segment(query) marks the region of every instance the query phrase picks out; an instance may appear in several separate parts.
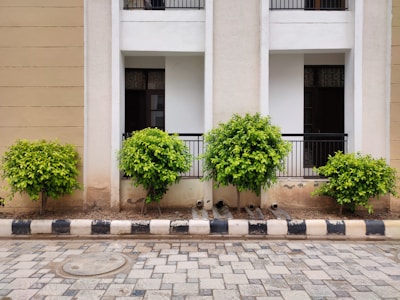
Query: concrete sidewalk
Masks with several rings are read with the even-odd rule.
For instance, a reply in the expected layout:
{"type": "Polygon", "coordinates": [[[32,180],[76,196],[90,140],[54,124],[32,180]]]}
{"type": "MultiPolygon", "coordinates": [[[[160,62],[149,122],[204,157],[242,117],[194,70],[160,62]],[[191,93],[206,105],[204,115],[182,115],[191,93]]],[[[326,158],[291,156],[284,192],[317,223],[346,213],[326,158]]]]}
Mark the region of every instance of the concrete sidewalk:
{"type": "Polygon", "coordinates": [[[186,241],[178,240],[133,240],[129,239],[115,240],[24,240],[2,239],[0,249],[0,299],[103,299],[107,300],[116,299],[268,299],[400,299],[400,242],[348,242],[338,241],[234,240],[225,241],[195,240],[186,241]]]}

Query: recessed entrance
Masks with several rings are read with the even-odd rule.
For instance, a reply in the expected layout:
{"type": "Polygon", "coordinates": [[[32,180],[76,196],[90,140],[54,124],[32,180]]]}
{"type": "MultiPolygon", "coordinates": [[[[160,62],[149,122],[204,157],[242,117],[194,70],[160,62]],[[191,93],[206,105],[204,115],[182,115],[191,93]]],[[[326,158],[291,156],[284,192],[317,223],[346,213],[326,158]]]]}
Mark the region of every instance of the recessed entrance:
{"type": "Polygon", "coordinates": [[[344,66],[305,66],[304,71],[304,132],[305,136],[304,151],[305,155],[304,160],[304,167],[317,167],[325,164],[329,155],[333,155],[335,152],[344,150],[344,141],[343,137],[333,136],[333,134],[344,134],[344,66]],[[328,142],[333,140],[338,142],[328,142]]]}

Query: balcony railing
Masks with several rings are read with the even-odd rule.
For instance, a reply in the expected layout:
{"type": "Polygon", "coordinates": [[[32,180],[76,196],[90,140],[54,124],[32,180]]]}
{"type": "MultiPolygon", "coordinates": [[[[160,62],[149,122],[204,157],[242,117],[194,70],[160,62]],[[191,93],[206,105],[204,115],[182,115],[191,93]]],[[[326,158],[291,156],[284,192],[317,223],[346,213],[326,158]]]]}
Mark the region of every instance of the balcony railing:
{"type": "MultiPolygon", "coordinates": [[[[203,153],[204,147],[203,138],[203,134],[197,133],[192,134],[190,133],[179,133],[178,135],[179,137],[189,149],[189,151],[192,157],[191,169],[188,172],[181,174],[182,178],[200,178],[203,176],[202,161],[197,158],[203,153]]],[[[131,133],[123,133],[123,140],[131,136],[131,133]]]]}
{"type": "Polygon", "coordinates": [[[129,10],[137,9],[142,10],[155,10],[176,9],[204,9],[205,5],[205,0],[124,0],[124,9],[129,10]]]}
{"type": "MultiPolygon", "coordinates": [[[[278,172],[278,177],[291,177],[314,178],[319,177],[313,167],[318,167],[326,164],[329,155],[334,155],[335,152],[340,151],[347,153],[347,134],[339,133],[325,133],[323,134],[282,134],[284,139],[291,143],[292,147],[291,151],[285,160],[285,167],[283,172],[278,172]]],[[[189,172],[180,175],[184,178],[199,178],[203,177],[203,162],[197,158],[204,152],[204,142],[202,134],[190,134],[180,133],[179,136],[188,147],[192,157],[192,166],[189,172]]],[[[131,133],[124,133],[123,138],[129,137],[131,133]]]]}
{"type": "Polygon", "coordinates": [[[349,0],[270,0],[270,9],[273,10],[291,9],[308,10],[347,10],[348,8],[349,0]]]}
{"type": "Polygon", "coordinates": [[[347,134],[341,133],[322,133],[314,134],[311,133],[307,134],[282,134],[283,138],[291,143],[292,149],[285,161],[285,170],[278,173],[278,177],[318,177],[318,174],[315,172],[314,167],[322,166],[326,164],[329,155],[334,155],[336,151],[341,151],[347,154],[347,134]]]}

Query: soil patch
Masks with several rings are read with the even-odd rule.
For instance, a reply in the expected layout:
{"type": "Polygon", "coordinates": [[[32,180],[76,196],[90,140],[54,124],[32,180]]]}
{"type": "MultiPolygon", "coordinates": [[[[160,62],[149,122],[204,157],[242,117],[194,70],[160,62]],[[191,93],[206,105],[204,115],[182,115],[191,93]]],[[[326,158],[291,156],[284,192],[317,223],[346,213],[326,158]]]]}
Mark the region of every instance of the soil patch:
{"type": "MultiPolygon", "coordinates": [[[[30,212],[0,213],[0,218],[15,219],[68,219],[114,220],[145,220],[158,219],[181,220],[188,220],[192,219],[191,208],[161,208],[163,214],[159,215],[157,208],[148,208],[146,215],[141,215],[140,210],[123,210],[119,212],[115,212],[99,209],[93,209],[86,212],[72,211],[65,212],[53,211],[47,211],[40,215],[39,212],[30,212]]],[[[369,214],[365,211],[358,211],[354,213],[345,211],[342,216],[339,216],[338,210],[332,211],[328,211],[312,209],[284,209],[293,220],[317,219],[334,220],[342,219],[347,220],[367,219],[388,220],[400,220],[400,213],[383,212],[379,211],[369,214]]],[[[230,210],[234,219],[252,219],[243,208],[240,213],[234,208],[230,210]]],[[[265,219],[276,219],[274,215],[267,209],[261,209],[265,219]]],[[[208,211],[209,219],[214,219],[212,211],[208,211]]]]}

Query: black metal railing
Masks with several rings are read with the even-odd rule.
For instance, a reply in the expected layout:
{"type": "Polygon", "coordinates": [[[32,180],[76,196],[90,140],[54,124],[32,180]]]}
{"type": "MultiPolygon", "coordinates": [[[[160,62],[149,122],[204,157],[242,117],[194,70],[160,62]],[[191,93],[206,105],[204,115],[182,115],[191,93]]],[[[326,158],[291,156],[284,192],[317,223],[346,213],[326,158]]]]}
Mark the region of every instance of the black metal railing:
{"type": "MultiPolygon", "coordinates": [[[[203,165],[202,161],[197,158],[202,154],[204,149],[203,134],[199,133],[179,133],[178,136],[184,143],[187,146],[192,157],[192,161],[191,168],[188,172],[181,174],[182,178],[199,178],[203,177],[203,165]]],[[[131,133],[123,133],[123,140],[131,136],[131,133]]]]}
{"type": "Polygon", "coordinates": [[[282,172],[278,172],[278,177],[318,177],[318,173],[313,168],[325,165],[330,154],[333,155],[338,151],[342,151],[343,153],[347,153],[347,134],[343,133],[316,133],[314,134],[310,133],[308,134],[282,134],[283,138],[291,143],[292,149],[285,161],[285,170],[282,172]]]}
{"type": "Polygon", "coordinates": [[[270,0],[270,10],[290,9],[313,10],[347,10],[348,8],[349,0],[270,0]]]}
{"type": "Polygon", "coordinates": [[[204,9],[205,5],[205,0],[124,0],[124,9],[128,10],[135,9],[155,10],[176,9],[204,9]]]}
{"type": "MultiPolygon", "coordinates": [[[[348,152],[347,145],[348,143],[347,134],[343,133],[322,133],[310,134],[282,134],[283,139],[291,143],[292,148],[284,163],[285,167],[283,172],[278,172],[278,177],[291,177],[314,178],[319,177],[313,167],[318,167],[326,164],[329,155],[334,155],[337,151],[348,152]]],[[[198,133],[194,134],[180,133],[178,135],[188,147],[192,157],[192,168],[186,173],[180,175],[184,178],[203,178],[203,162],[197,158],[204,152],[204,143],[203,134],[198,133]]],[[[130,136],[130,133],[124,133],[123,136],[124,139],[130,136]]]]}

